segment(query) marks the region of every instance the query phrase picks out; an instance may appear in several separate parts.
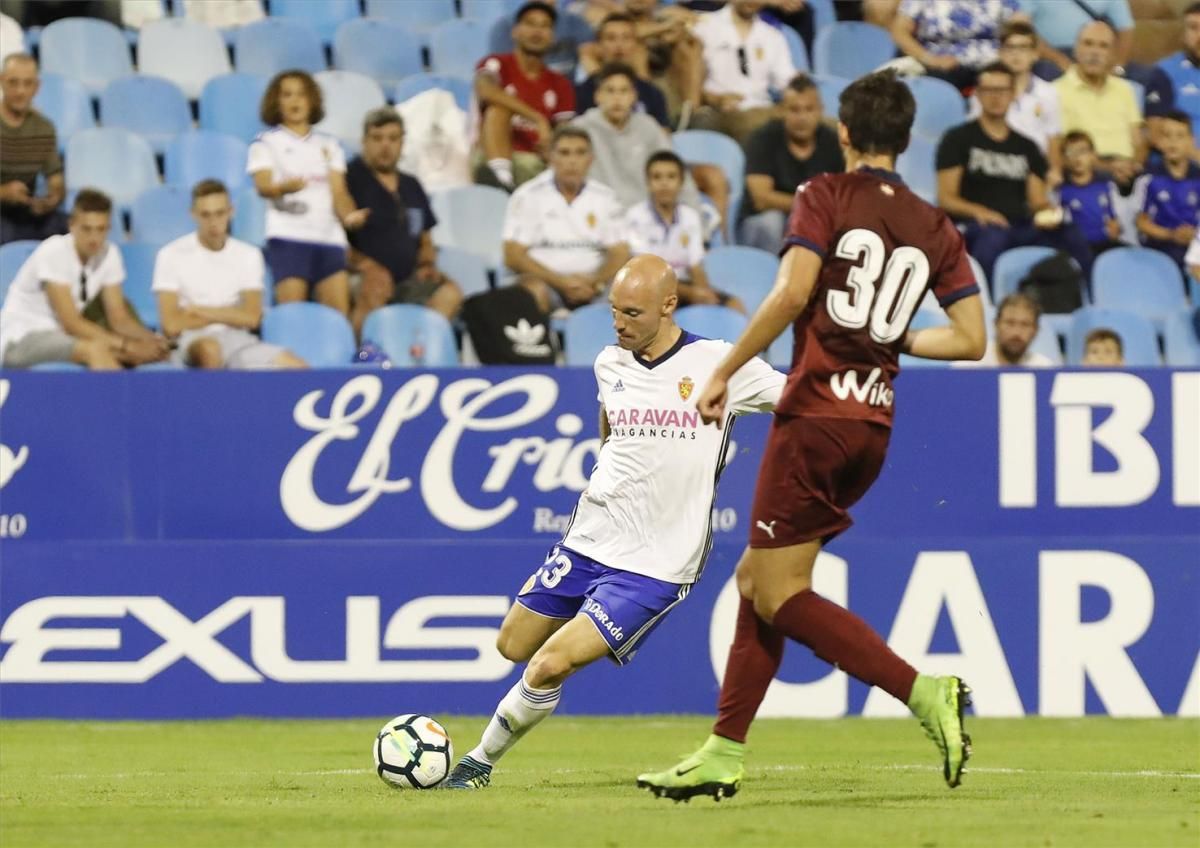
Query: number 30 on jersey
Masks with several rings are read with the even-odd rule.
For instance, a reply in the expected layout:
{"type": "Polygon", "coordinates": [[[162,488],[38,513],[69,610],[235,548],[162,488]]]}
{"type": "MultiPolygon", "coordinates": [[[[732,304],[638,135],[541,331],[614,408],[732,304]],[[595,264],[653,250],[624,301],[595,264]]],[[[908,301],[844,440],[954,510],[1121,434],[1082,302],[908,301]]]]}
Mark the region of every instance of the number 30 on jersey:
{"type": "Polygon", "coordinates": [[[829,289],[827,297],[827,310],[834,322],[851,329],[868,328],[871,338],[881,344],[891,344],[901,337],[924,295],[930,272],[928,257],[919,248],[901,245],[888,256],[884,242],[878,234],[865,228],[846,231],[838,242],[835,251],[836,257],[857,263],[849,272],[846,282],[850,289],[829,289]]]}

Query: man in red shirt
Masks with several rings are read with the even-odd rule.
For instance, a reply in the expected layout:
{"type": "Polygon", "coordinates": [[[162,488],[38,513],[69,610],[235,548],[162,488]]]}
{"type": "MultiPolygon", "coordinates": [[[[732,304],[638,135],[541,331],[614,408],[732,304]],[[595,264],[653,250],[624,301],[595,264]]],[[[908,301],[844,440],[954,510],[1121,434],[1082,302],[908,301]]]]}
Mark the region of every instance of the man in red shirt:
{"type": "Polygon", "coordinates": [[[942,360],[980,359],[987,341],[979,292],[960,235],[944,212],[917,198],[894,172],[895,158],[907,147],[916,105],[908,88],[891,72],[867,75],[847,87],[840,100],[838,133],[848,172],[818,175],[798,189],[794,199],[776,285],[699,396],[698,407],[705,422],[723,421],[728,378],[792,324],[795,338],[792,365],[762,461],[752,513],[750,542],[735,573],[742,600],[712,736],[698,752],[668,771],[641,775],[637,783],[661,797],[683,800],[702,793],[718,798],[736,793],[743,778],[744,742],[751,722],[781,663],[785,637],[809,646],[817,656],[862,681],[881,688],[909,706],[940,750],[947,784],[957,786],[970,749],[961,721],[969,690],[958,677],[921,675],[894,653],[863,619],[812,592],[812,570],[822,546],[852,525],[847,509],[865,494],[883,467],[893,419],[893,382],[901,353],[942,360]],[[929,287],[949,316],[951,325],[911,332],[907,326],[929,287]]]}
{"type": "Polygon", "coordinates": [[[546,67],[543,58],[554,42],[554,29],[557,13],[553,6],[540,0],[531,0],[520,7],[515,15],[512,33],[515,51],[510,54],[491,54],[479,62],[475,80],[475,95],[481,113],[480,138],[482,161],[476,171],[476,182],[497,185],[510,190],[541,172],[546,166],[547,148],[554,125],[569,120],[575,113],[574,88],[568,79],[546,67]]]}

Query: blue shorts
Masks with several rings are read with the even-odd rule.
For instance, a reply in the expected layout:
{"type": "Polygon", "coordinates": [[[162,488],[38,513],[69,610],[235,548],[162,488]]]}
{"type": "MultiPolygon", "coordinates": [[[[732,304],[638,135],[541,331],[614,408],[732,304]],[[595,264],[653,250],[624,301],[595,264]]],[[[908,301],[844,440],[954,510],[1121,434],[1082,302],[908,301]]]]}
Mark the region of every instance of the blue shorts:
{"type": "Polygon", "coordinates": [[[335,245],[270,238],[263,249],[265,261],[276,283],[288,278],[299,278],[305,280],[311,287],[346,268],[346,248],[335,245]]]}
{"type": "Polygon", "coordinates": [[[620,664],[629,663],[643,639],[650,634],[672,608],[686,597],[691,587],[605,566],[577,552],[558,546],[551,551],[545,562],[528,580],[517,597],[517,602],[531,611],[548,618],[570,619],[582,613],[590,619],[608,645],[613,659],[620,664]]]}

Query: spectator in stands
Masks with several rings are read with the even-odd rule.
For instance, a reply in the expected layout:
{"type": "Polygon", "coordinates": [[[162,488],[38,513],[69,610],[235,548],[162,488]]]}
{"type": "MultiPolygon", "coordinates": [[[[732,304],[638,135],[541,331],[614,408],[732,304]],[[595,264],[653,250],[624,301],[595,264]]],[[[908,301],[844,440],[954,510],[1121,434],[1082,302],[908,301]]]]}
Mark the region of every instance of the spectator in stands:
{"type": "Polygon", "coordinates": [[[166,336],[177,341],[177,358],[184,364],[203,369],[240,369],[303,368],[307,363],[282,347],[263,342],[255,333],[261,323],[265,276],[262,251],[228,235],[233,210],[227,188],[217,180],[205,179],[193,187],[191,213],[197,225],[196,231],[170,242],[157,253],[152,288],[156,294],[162,329],[166,336]]]}
{"type": "Polygon", "coordinates": [[[1125,363],[1123,352],[1123,344],[1119,334],[1108,328],[1097,328],[1090,331],[1085,338],[1085,346],[1081,364],[1088,367],[1123,367],[1125,363]]]}
{"type": "Polygon", "coordinates": [[[649,157],[645,167],[645,176],[649,198],[630,208],[624,216],[625,237],[634,256],[648,253],[658,256],[671,265],[679,281],[678,296],[681,305],[704,304],[723,304],[745,314],[746,308],[738,298],[712,288],[702,264],[705,252],[703,223],[697,211],[679,201],[686,173],[682,159],[671,150],[660,150],[649,157]]]}
{"type": "Polygon", "coordinates": [[[798,186],[820,173],[837,173],[846,169],[836,132],[824,122],[823,107],[819,91],[810,77],[800,72],[789,81],[782,98],[782,117],[774,119],[754,132],[746,143],[746,191],[740,228],[740,242],[775,253],[780,250],[784,228],[798,186]]]}
{"type": "Polygon", "coordinates": [[[184,16],[189,20],[222,29],[234,28],[263,19],[265,15],[262,0],[176,0],[176,10],[182,2],[184,16]]]}
{"type": "Polygon", "coordinates": [[[1134,20],[1128,0],[1086,0],[1082,3],[1069,0],[1020,0],[1021,11],[1028,15],[1032,24],[1042,37],[1039,53],[1041,59],[1046,61],[1038,63],[1058,73],[1049,73],[1039,69],[1046,79],[1054,79],[1071,66],[1071,55],[1078,35],[1084,27],[1098,20],[1107,21],[1114,34],[1114,63],[1122,67],[1128,63],[1133,43],[1134,20]]]}
{"type": "Polygon", "coordinates": [[[516,190],[507,208],[503,230],[505,263],[533,293],[544,313],[562,305],[572,308],[592,302],[605,288],[615,273],[629,257],[629,249],[624,239],[620,207],[612,190],[595,181],[585,180],[592,158],[590,138],[584,129],[570,125],[557,128],[551,143],[550,169],[516,190]]]}
{"type": "Polygon", "coordinates": [[[621,13],[615,13],[607,16],[600,24],[594,49],[587,52],[581,63],[591,76],[575,86],[576,109],[581,115],[595,105],[594,97],[598,83],[597,72],[606,65],[616,63],[629,65],[637,72],[634,82],[637,94],[636,110],[646,113],[664,127],[669,127],[666,100],[661,90],[649,80],[648,60],[646,50],[638,42],[633,21],[629,16],[621,13]]]}
{"type": "Polygon", "coordinates": [[[1116,211],[1119,205],[1117,187],[1106,173],[1096,171],[1096,157],[1091,137],[1081,131],[1074,131],[1066,135],[1062,143],[1066,168],[1064,181],[1059,189],[1060,203],[1066,214],[1088,242],[1094,256],[1121,244],[1122,227],[1116,211]]]}
{"type": "Polygon", "coordinates": [[[1183,19],[1183,49],[1165,58],[1158,63],[1158,67],[1166,74],[1172,85],[1174,107],[1182,110],[1190,116],[1194,138],[1200,138],[1200,2],[1193,2],[1185,9],[1183,19]]]}
{"type": "MultiPolygon", "coordinates": [[[[1062,183],[1062,151],[1061,147],[1062,121],[1058,93],[1054,86],[1032,74],[1038,47],[1038,35],[1030,24],[1023,20],[1010,20],[1001,27],[999,38],[999,59],[1014,75],[1017,94],[1006,116],[1007,124],[1017,132],[1033,140],[1048,160],[1047,183],[1052,189],[1062,183]]],[[[977,118],[982,109],[977,94],[969,99],[969,117],[977,118]]]]}
{"type": "Polygon", "coordinates": [[[699,17],[684,6],[677,5],[659,6],[659,0],[625,0],[624,12],[633,20],[639,42],[647,52],[647,69],[652,79],[663,81],[667,89],[670,115],[678,117],[677,129],[686,129],[691,117],[702,103],[702,90],[705,74],[702,44],[692,31],[699,17]]]}
{"type": "Polygon", "coordinates": [[[247,172],[252,175],[258,194],[270,201],[267,212],[265,257],[275,282],[276,303],[300,302],[314,298],[348,316],[351,303],[346,269],[346,230],[356,229],[364,224],[369,211],[356,209],[345,185],[345,158],[337,138],[312,129],[324,117],[322,93],[316,82],[307,72],[285,71],[273,77],[263,97],[259,116],[271,129],[259,135],[249,147],[247,172]]]}
{"type": "Polygon", "coordinates": [[[167,341],[144,328],[129,312],[121,289],[126,273],[119,250],[108,239],[111,223],[112,201],[101,192],[83,188],[76,197],[70,219],[70,232],[45,239],[17,272],[0,311],[0,363],[6,368],[20,369],[47,362],[75,362],[96,370],[109,370],[161,360],[167,355],[167,341]],[[98,299],[106,327],[83,316],[83,311],[98,299]]]}
{"type": "Polygon", "coordinates": [[[979,118],[948,130],[937,148],[938,204],[958,221],[966,224],[964,234],[970,254],[980,263],[987,278],[991,280],[996,257],[1011,247],[1038,244],[1064,249],[1081,265],[1086,277],[1090,274],[1091,252],[1079,229],[1063,221],[1062,210],[1051,205],[1045,185],[1047,163],[1034,141],[1011,129],[1005,119],[1015,94],[1013,73],[999,61],[981,70],[977,90],[982,108],[979,118]]]}
{"type": "Polygon", "coordinates": [[[1146,183],[1143,209],[1135,221],[1144,245],[1167,254],[1183,269],[1186,250],[1200,224],[1200,166],[1190,159],[1195,145],[1189,115],[1179,110],[1173,110],[1164,116],[1160,139],[1163,158],[1161,170],[1151,175],[1146,183]]]}
{"type": "Polygon", "coordinates": [[[1112,74],[1115,34],[1113,27],[1102,21],[1094,21],[1081,28],[1075,47],[1076,62],[1054,84],[1058,92],[1063,114],[1063,131],[1083,130],[1093,138],[1097,152],[1118,185],[1127,188],[1145,160],[1147,151],[1142,132],[1142,116],[1131,84],[1112,74]]]}
{"type": "Polygon", "coordinates": [[[417,178],[398,169],[404,141],[404,123],[394,108],[382,107],[369,112],[364,121],[362,155],[349,162],[346,177],[347,185],[357,207],[371,211],[363,227],[349,233],[351,265],[363,276],[351,316],[356,332],[360,331],[367,314],[372,310],[390,303],[410,303],[424,305],[451,319],[457,316],[464,296],[458,285],[436,267],[437,252],[430,233],[437,222],[423,187],[417,178]]]}
{"type": "Polygon", "coordinates": [[[0,64],[10,55],[24,52],[24,33],[18,21],[8,15],[0,13],[0,64]]]}
{"type": "MultiPolygon", "coordinates": [[[[544,64],[552,70],[570,79],[574,80],[581,53],[593,45],[595,33],[586,19],[563,7],[567,4],[552,0],[543,0],[543,5],[549,6],[554,12],[550,41],[543,56],[544,64]]],[[[517,40],[514,28],[522,16],[519,8],[515,15],[502,17],[493,23],[489,36],[489,51],[494,54],[506,54],[514,51],[517,40]]]]}
{"type": "Polygon", "coordinates": [[[24,53],[13,53],[3,60],[0,82],[3,98],[0,102],[0,244],[22,239],[41,239],[67,232],[66,217],[57,210],[65,195],[62,161],[58,152],[56,133],[53,123],[31,106],[39,87],[38,65],[32,57],[24,53]],[[45,195],[35,195],[38,176],[45,179],[45,195]]]}
{"type": "Polygon", "coordinates": [[[904,54],[920,63],[927,74],[947,81],[964,90],[973,86],[979,69],[998,59],[998,35],[1002,25],[1018,14],[1017,0],[903,0],[891,27],[893,39],[904,54]]]}
{"type": "Polygon", "coordinates": [[[764,4],[763,0],[732,0],[724,8],[702,16],[694,29],[695,36],[701,41],[706,72],[703,91],[704,106],[692,119],[692,127],[720,131],[731,136],[740,143],[776,114],[770,91],[783,89],[796,73],[786,41],[779,31],[760,18],[759,14],[764,4]]]}
{"type": "Polygon", "coordinates": [[[994,323],[994,334],[982,359],[955,363],[958,367],[1028,367],[1032,368],[1051,367],[1057,364],[1043,354],[1029,349],[1039,330],[1041,310],[1036,301],[1023,293],[1013,293],[1004,298],[998,306],[994,323]]]}
{"type": "Polygon", "coordinates": [[[567,78],[549,69],[544,63],[544,56],[552,44],[557,13],[553,6],[539,0],[531,0],[518,9],[512,31],[514,50],[509,54],[492,54],[479,61],[475,82],[475,95],[481,110],[480,142],[482,157],[476,172],[476,181],[499,186],[509,191],[540,173],[545,167],[545,156],[554,125],[568,120],[575,115],[574,89],[567,78]]]}

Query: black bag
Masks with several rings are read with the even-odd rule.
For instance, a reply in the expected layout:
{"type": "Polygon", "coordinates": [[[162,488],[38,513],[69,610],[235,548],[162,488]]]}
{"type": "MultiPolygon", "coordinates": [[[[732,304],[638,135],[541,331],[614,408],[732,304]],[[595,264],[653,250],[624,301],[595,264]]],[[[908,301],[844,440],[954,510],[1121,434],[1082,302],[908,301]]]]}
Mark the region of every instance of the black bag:
{"type": "Polygon", "coordinates": [[[556,346],[547,315],[541,312],[532,293],[519,284],[475,295],[465,300],[462,315],[481,364],[515,364],[520,365],[555,364],[556,346]]]}
{"type": "Polygon", "coordinates": [[[1059,251],[1034,265],[1020,283],[1019,290],[1037,302],[1044,313],[1057,314],[1071,313],[1082,306],[1083,274],[1076,262],[1067,253],[1059,251]]]}

